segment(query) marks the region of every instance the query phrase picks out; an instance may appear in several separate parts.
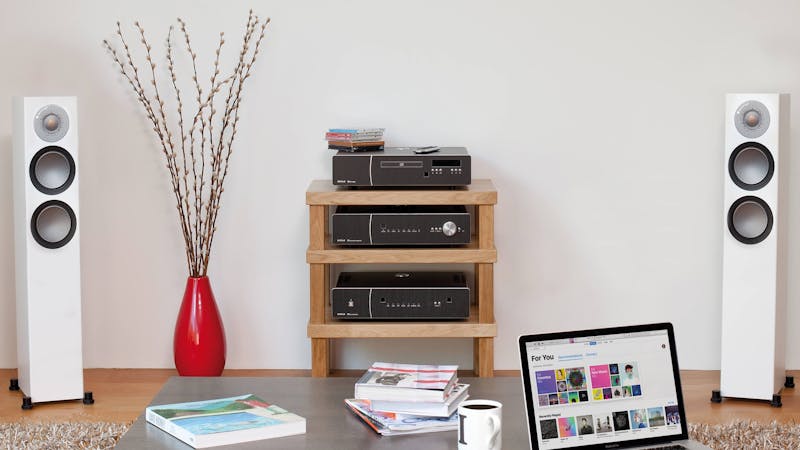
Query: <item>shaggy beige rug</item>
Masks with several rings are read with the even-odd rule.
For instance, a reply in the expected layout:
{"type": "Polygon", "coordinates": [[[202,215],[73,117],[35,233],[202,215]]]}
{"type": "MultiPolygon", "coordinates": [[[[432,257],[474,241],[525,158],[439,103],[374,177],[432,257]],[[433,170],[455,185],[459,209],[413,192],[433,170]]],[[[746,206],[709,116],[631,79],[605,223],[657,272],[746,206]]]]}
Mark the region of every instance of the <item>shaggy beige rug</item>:
{"type": "Polygon", "coordinates": [[[699,441],[717,450],[761,449],[772,450],[796,449],[800,448],[800,424],[783,424],[775,422],[766,424],[744,421],[740,421],[725,425],[689,424],[690,437],[699,441]]]}
{"type": "MultiPolygon", "coordinates": [[[[66,423],[28,423],[0,424],[0,449],[111,449],[131,424],[96,422],[68,422],[66,423]]],[[[716,450],[764,449],[773,450],[796,449],[800,448],[800,425],[792,424],[763,424],[741,421],[726,425],[717,425],[689,424],[690,436],[716,450]]]]}
{"type": "Polygon", "coordinates": [[[0,424],[0,449],[45,449],[49,450],[74,449],[110,449],[114,447],[120,438],[129,428],[130,424],[99,422],[62,422],[60,423],[8,423],[0,424]]]}

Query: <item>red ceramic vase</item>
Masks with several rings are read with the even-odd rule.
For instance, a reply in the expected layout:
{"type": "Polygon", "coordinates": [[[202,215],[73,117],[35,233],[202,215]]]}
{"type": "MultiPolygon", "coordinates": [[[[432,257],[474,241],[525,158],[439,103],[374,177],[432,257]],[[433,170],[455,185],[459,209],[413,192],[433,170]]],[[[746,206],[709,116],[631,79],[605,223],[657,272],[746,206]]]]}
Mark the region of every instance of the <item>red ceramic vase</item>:
{"type": "Polygon", "coordinates": [[[184,376],[220,376],[224,368],[226,356],[226,345],[224,328],[218,308],[207,276],[188,278],[185,292],[176,323],[174,335],[174,359],[179,375],[184,376]]]}

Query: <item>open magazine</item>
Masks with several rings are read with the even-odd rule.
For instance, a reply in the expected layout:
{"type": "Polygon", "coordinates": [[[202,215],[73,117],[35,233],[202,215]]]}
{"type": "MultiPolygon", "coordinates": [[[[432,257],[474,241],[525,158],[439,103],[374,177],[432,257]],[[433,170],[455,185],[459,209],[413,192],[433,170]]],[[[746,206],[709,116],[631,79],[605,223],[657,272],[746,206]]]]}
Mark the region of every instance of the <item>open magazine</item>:
{"type": "Polygon", "coordinates": [[[458,430],[458,418],[456,412],[449,417],[429,417],[398,413],[374,411],[369,408],[369,401],[357,399],[346,399],[345,403],[348,408],[376,432],[384,436],[433,432],[458,430]]]}

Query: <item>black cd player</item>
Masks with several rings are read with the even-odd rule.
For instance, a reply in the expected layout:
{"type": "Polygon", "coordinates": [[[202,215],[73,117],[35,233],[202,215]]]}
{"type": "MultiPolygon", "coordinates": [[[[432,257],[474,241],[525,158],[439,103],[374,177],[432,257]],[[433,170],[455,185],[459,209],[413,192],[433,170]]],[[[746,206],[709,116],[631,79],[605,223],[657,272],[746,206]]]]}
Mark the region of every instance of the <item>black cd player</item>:
{"type": "Polygon", "coordinates": [[[334,155],[332,161],[332,179],[334,185],[355,186],[398,186],[402,187],[433,186],[448,187],[465,186],[471,184],[471,159],[465,147],[443,147],[430,153],[420,154],[414,152],[414,148],[407,147],[391,148],[382,151],[370,152],[339,152],[334,155]]]}

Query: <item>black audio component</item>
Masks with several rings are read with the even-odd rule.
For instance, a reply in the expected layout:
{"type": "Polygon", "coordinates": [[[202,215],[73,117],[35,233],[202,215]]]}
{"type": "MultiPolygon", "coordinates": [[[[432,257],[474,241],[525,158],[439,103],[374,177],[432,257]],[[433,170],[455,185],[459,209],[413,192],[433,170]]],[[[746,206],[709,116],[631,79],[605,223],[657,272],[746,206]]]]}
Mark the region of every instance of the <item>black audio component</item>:
{"type": "Polygon", "coordinates": [[[339,276],[336,287],[331,289],[332,317],[339,319],[393,319],[422,320],[465,319],[469,318],[470,292],[463,272],[342,272],[339,276]]]}
{"type": "Polygon", "coordinates": [[[405,186],[409,187],[420,186],[465,186],[471,184],[471,159],[465,147],[443,147],[433,153],[419,154],[414,152],[414,148],[388,148],[383,151],[371,152],[338,152],[333,156],[332,177],[334,185],[357,186],[405,186]]]}
{"type": "Polygon", "coordinates": [[[470,215],[464,206],[448,205],[437,206],[418,205],[414,206],[338,206],[331,217],[331,243],[338,245],[451,245],[468,244],[470,240],[470,215]]]}

